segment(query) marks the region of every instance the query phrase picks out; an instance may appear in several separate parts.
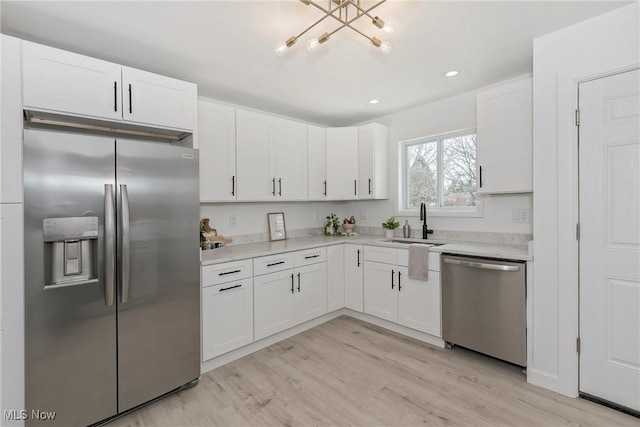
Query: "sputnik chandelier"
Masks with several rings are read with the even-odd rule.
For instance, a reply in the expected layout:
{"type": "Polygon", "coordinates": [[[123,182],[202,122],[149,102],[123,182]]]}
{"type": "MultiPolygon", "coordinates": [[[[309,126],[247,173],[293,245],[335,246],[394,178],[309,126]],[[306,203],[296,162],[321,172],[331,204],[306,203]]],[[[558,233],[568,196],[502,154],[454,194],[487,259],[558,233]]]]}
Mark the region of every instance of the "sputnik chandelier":
{"type": "Polygon", "coordinates": [[[371,37],[351,25],[358,19],[365,16],[371,19],[371,23],[389,35],[395,31],[393,27],[385,23],[382,19],[377,16],[373,16],[369,13],[387,0],[382,0],[367,8],[362,7],[359,0],[328,0],[328,7],[324,8],[313,0],[299,0],[306,5],[311,5],[323,12],[323,16],[296,36],[292,36],[287,40],[276,47],[275,51],[277,55],[281,56],[292,46],[297,42],[299,38],[327,18],[330,17],[338,22],[338,27],[330,32],[326,32],[316,38],[312,39],[307,42],[307,49],[311,51],[315,50],[319,45],[327,41],[333,34],[346,27],[350,28],[370,41],[372,45],[379,48],[384,53],[389,53],[391,49],[391,45],[386,41],[382,41],[375,37],[371,37]]]}

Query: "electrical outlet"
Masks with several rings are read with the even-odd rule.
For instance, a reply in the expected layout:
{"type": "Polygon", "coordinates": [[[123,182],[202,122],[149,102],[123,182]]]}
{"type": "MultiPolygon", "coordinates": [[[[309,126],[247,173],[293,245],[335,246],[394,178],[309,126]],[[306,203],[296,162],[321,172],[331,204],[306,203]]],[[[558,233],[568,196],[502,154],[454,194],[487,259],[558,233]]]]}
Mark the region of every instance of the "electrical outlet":
{"type": "Polygon", "coordinates": [[[529,210],[527,209],[513,209],[512,212],[512,222],[517,223],[529,223],[529,210]]]}
{"type": "Polygon", "coordinates": [[[364,219],[363,220],[367,219],[367,210],[365,209],[360,209],[359,215],[360,219],[364,219]]]}
{"type": "Polygon", "coordinates": [[[234,214],[233,214],[229,216],[229,225],[232,227],[236,227],[237,225],[237,216],[234,214]]]}

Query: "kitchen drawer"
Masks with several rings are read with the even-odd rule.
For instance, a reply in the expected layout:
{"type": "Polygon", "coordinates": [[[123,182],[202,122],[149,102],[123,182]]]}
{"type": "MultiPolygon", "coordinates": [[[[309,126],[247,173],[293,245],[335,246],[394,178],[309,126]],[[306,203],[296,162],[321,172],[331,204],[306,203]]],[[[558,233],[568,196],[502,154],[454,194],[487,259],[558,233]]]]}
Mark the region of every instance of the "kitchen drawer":
{"type": "Polygon", "coordinates": [[[326,247],[320,247],[311,249],[294,252],[294,263],[295,267],[298,267],[318,263],[322,262],[326,262],[326,247]]]}
{"type": "Polygon", "coordinates": [[[371,261],[383,263],[396,265],[398,260],[398,250],[392,248],[373,246],[365,246],[364,251],[364,259],[367,261],[371,261]]]}
{"type": "Polygon", "coordinates": [[[293,268],[294,264],[293,260],[294,258],[293,253],[289,252],[290,253],[285,253],[274,255],[256,258],[253,260],[254,274],[256,276],[293,268]]]}
{"type": "Polygon", "coordinates": [[[252,277],[253,273],[252,260],[250,259],[238,261],[218,264],[205,266],[202,267],[202,287],[204,287],[252,277]]]}
{"type": "MultiPolygon", "coordinates": [[[[428,270],[433,271],[440,271],[440,254],[433,252],[429,252],[428,257],[428,270]]],[[[408,266],[408,250],[399,249],[397,255],[398,258],[397,265],[402,266],[408,266]]]]}

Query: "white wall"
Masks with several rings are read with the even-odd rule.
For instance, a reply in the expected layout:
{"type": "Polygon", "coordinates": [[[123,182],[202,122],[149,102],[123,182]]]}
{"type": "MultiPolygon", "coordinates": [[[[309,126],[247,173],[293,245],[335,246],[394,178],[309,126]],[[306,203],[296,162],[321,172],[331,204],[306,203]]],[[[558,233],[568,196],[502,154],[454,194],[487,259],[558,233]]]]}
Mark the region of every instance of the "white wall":
{"type": "MultiPolygon", "coordinates": [[[[476,128],[476,94],[487,87],[417,107],[373,120],[390,126],[390,189],[391,199],[386,201],[364,202],[351,202],[346,205],[347,210],[359,212],[363,209],[367,211],[367,219],[362,220],[363,225],[378,226],[391,215],[396,215],[403,223],[406,218],[415,231],[421,226],[417,213],[411,216],[398,216],[399,168],[399,143],[406,140],[469,128],[476,128]]],[[[532,234],[532,223],[512,223],[512,209],[527,209],[532,212],[532,200],[531,193],[525,194],[486,196],[482,200],[484,211],[482,217],[450,217],[430,215],[428,219],[429,228],[440,230],[472,231],[532,234]]],[[[496,86],[527,77],[522,76],[492,85],[496,86]]]]}
{"type": "Polygon", "coordinates": [[[578,218],[577,151],[577,129],[575,125],[574,112],[577,106],[577,84],[582,81],[638,65],[640,61],[639,6],[635,3],[534,40],[534,70],[533,74],[534,102],[534,201],[534,285],[529,295],[534,308],[531,322],[528,327],[529,339],[532,348],[528,369],[528,381],[570,396],[576,396],[578,392],[578,357],[576,353],[576,339],[578,332],[578,258],[575,229],[578,218]]]}

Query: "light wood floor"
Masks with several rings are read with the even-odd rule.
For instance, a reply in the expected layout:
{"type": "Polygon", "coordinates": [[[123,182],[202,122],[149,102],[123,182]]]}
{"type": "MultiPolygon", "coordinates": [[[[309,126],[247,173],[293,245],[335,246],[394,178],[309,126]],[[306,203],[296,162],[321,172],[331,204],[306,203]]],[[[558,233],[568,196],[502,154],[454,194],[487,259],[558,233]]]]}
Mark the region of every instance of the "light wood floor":
{"type": "Polygon", "coordinates": [[[639,426],[640,421],[636,418],[585,400],[570,398],[527,384],[521,369],[462,349],[443,350],[349,317],[343,316],[203,375],[198,386],[167,398],[113,422],[108,427],[141,426],[469,426],[639,426]]]}

